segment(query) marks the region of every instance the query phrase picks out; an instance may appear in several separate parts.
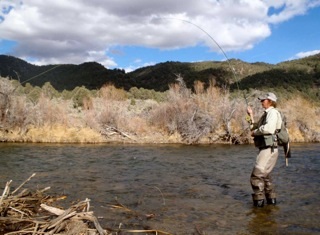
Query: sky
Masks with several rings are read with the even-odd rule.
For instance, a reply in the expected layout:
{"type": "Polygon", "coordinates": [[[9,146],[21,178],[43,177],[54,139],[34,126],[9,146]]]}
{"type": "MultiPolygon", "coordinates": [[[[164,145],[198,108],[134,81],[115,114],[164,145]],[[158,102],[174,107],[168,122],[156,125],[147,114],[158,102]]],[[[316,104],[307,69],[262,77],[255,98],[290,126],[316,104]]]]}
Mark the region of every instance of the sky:
{"type": "Polygon", "coordinates": [[[138,68],[168,61],[192,62],[209,61],[224,61],[228,59],[239,59],[249,63],[260,62],[275,64],[285,61],[302,58],[314,54],[320,53],[320,0],[182,0],[40,0],[0,0],[0,54],[15,56],[36,65],[59,64],[80,64],[86,62],[95,61],[110,69],[119,68],[129,72],[138,68]]]}

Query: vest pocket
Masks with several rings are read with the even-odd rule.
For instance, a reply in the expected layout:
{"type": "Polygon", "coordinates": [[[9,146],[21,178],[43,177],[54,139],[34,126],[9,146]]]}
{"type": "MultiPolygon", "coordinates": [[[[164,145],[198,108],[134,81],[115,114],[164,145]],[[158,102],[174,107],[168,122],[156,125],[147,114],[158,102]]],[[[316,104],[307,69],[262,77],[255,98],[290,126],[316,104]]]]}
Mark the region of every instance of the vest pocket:
{"type": "Polygon", "coordinates": [[[254,140],[255,147],[259,148],[263,148],[269,146],[273,146],[274,142],[273,137],[273,135],[263,135],[259,136],[255,136],[253,140],[254,140]]]}

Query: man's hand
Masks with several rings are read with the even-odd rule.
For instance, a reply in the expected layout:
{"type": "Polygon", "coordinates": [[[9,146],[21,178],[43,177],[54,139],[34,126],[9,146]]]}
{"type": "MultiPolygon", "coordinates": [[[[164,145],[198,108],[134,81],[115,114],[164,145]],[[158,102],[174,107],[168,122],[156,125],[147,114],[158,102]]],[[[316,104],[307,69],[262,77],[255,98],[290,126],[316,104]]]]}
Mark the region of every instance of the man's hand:
{"type": "Polygon", "coordinates": [[[253,112],[252,108],[249,106],[247,106],[247,113],[248,115],[250,120],[247,121],[251,124],[254,123],[253,112]]]}

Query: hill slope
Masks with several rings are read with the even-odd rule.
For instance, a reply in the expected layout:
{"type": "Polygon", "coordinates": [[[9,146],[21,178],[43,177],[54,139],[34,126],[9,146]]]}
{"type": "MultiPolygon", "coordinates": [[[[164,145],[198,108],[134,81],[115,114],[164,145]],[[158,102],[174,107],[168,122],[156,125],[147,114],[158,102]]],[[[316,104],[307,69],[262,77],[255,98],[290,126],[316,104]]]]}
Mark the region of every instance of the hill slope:
{"type": "Polygon", "coordinates": [[[230,86],[231,90],[239,88],[242,89],[263,89],[272,88],[283,89],[293,92],[297,90],[308,93],[311,89],[313,98],[320,97],[319,87],[320,67],[320,54],[305,58],[281,63],[274,65],[263,63],[248,63],[238,60],[232,59],[228,61],[220,62],[211,61],[191,63],[171,62],[160,63],[155,65],[141,68],[127,74],[123,70],[117,69],[110,70],[95,62],[88,62],[78,65],[67,64],[39,66],[33,65],[15,57],[4,55],[0,55],[0,75],[3,77],[8,77],[19,80],[22,84],[28,82],[34,86],[40,86],[49,81],[53,87],[58,90],[71,90],[78,86],[84,86],[89,89],[98,89],[104,85],[112,83],[117,87],[128,90],[132,87],[151,89],[158,91],[164,91],[168,89],[169,85],[176,82],[176,76],[179,74],[183,77],[188,87],[192,87],[196,80],[203,81],[207,86],[210,82],[214,82],[218,86],[230,86]]]}

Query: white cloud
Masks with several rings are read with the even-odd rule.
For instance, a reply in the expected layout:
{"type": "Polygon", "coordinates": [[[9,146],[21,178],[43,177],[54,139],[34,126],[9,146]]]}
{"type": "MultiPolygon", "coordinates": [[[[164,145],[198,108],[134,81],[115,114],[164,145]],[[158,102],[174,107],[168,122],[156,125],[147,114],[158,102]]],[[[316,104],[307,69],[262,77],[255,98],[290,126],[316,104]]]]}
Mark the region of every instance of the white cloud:
{"type": "Polygon", "coordinates": [[[280,23],[284,21],[288,20],[298,15],[302,15],[306,13],[308,9],[315,7],[320,6],[320,1],[318,0],[268,0],[265,2],[267,3],[269,7],[273,7],[274,9],[279,10],[279,13],[271,15],[268,20],[268,22],[273,23],[280,23]]]}
{"type": "Polygon", "coordinates": [[[241,51],[249,49],[262,40],[271,35],[269,24],[282,22],[298,15],[304,14],[309,7],[319,6],[319,0],[241,0],[223,0],[219,1],[207,0],[155,0],[151,1],[139,0],[132,1],[126,0],[93,0],[89,1],[83,0],[22,0],[18,1],[0,0],[0,9],[6,9],[11,6],[10,10],[3,10],[0,14],[0,39],[16,41],[17,45],[13,54],[22,58],[34,58],[38,64],[59,63],[81,63],[85,61],[96,61],[107,67],[117,66],[110,49],[117,45],[143,46],[164,49],[175,49],[204,43],[215,51],[220,50],[205,33],[200,31],[197,25],[214,38],[225,51],[241,51]],[[271,6],[280,11],[268,17],[268,10],[271,6]],[[1,16],[4,20],[1,23],[1,16]]]}
{"type": "Polygon", "coordinates": [[[156,64],[156,62],[149,62],[141,63],[142,61],[135,60],[134,63],[134,65],[131,64],[131,65],[125,68],[122,68],[126,71],[125,72],[129,73],[127,72],[131,72],[139,68],[144,67],[151,66],[156,64]]]}
{"type": "Polygon", "coordinates": [[[309,51],[297,53],[295,56],[297,58],[302,58],[314,55],[320,53],[320,50],[312,50],[314,51],[309,51]]]}

